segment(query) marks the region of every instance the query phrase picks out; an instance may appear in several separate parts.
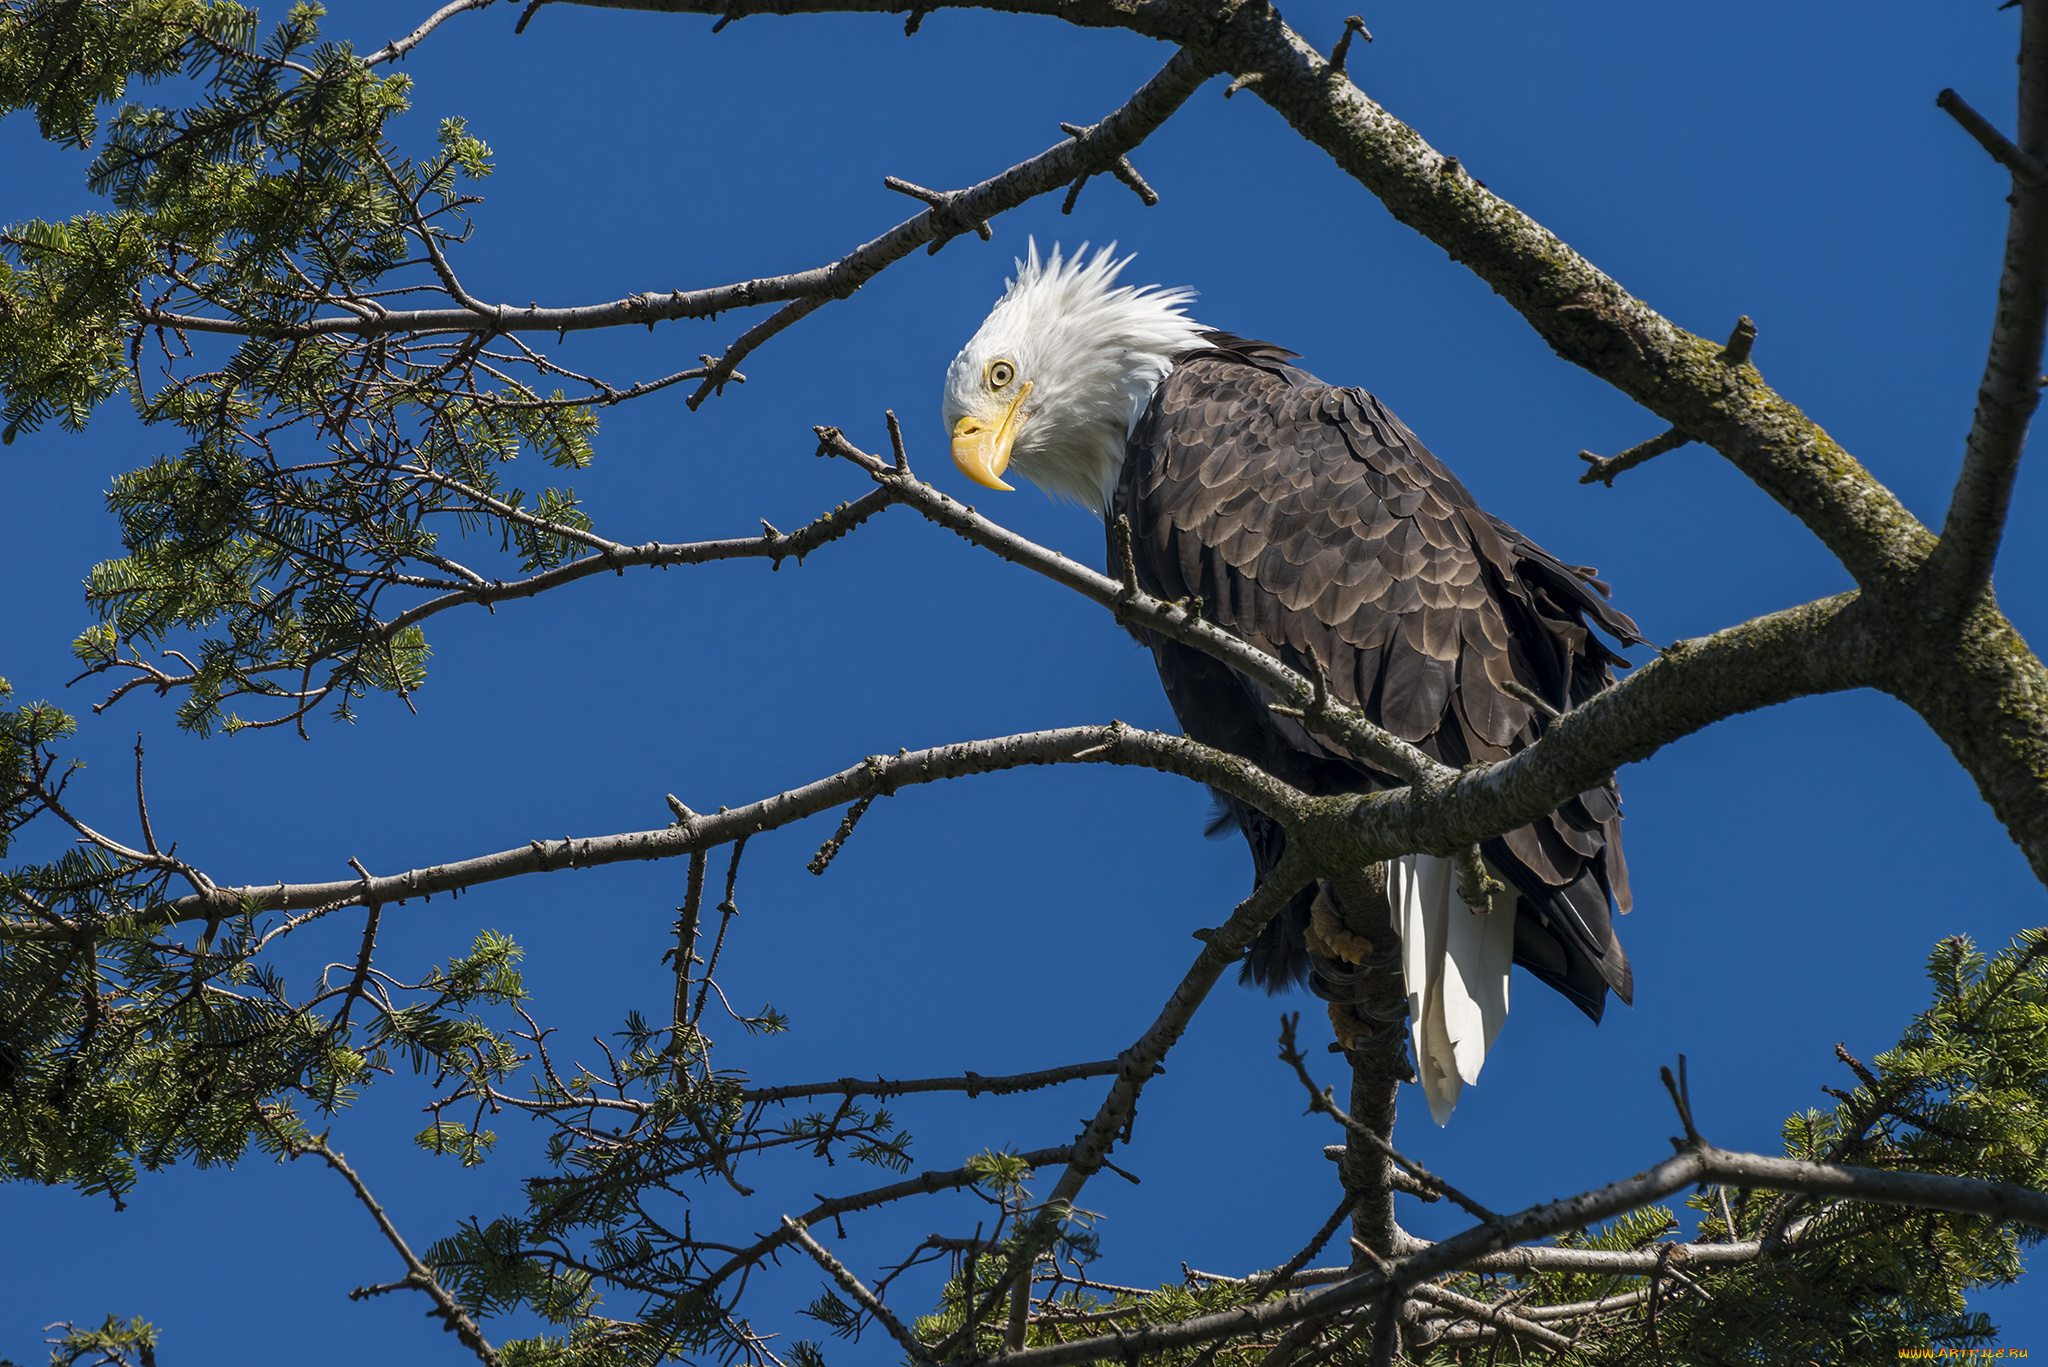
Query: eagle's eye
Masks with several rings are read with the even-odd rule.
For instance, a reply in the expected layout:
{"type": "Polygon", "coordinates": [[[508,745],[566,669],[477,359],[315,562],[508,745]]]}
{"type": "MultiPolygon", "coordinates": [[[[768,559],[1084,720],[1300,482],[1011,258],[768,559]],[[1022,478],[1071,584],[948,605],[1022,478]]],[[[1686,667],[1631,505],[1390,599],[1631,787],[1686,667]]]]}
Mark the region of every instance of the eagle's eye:
{"type": "Polygon", "coordinates": [[[987,376],[988,384],[991,390],[1000,391],[1009,385],[1015,377],[1015,369],[1012,363],[1006,360],[997,360],[990,364],[987,376]]]}

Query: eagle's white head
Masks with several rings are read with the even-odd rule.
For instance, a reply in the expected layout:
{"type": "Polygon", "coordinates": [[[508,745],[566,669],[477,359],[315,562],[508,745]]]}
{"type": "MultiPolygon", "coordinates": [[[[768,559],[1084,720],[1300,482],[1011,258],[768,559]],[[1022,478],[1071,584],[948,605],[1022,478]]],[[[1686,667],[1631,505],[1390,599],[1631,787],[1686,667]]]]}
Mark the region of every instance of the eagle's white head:
{"type": "Polygon", "coordinates": [[[1132,258],[1114,259],[1114,243],[1088,258],[1086,243],[1064,262],[1058,247],[1042,262],[1033,240],[1004,294],[949,368],[942,407],[955,463],[971,480],[993,489],[1011,489],[1000,477],[1010,465],[1049,494],[1104,512],[1114,489],[1130,430],[1169,371],[1175,355],[1201,345],[1202,325],[1185,315],[1193,290],[1115,285],[1118,275],[1132,258]]]}

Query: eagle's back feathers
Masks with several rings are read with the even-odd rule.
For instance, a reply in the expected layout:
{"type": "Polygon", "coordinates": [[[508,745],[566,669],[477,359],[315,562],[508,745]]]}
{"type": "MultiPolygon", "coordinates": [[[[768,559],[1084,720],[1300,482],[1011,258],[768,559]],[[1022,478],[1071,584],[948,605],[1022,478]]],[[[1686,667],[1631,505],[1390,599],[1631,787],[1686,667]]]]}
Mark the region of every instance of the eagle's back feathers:
{"type": "MultiPolygon", "coordinates": [[[[1629,645],[1643,642],[1633,622],[1606,603],[1606,588],[1588,568],[1566,565],[1478,506],[1469,492],[1396,416],[1365,390],[1328,385],[1292,363],[1295,352],[1222,333],[1206,333],[1210,347],[1182,354],[1133,429],[1110,516],[1129,516],[1140,585],[1164,599],[1202,598],[1202,615],[1298,670],[1322,670],[1333,694],[1449,766],[1504,759],[1542,734],[1544,717],[1502,687],[1513,680],[1565,712],[1609,685],[1618,663],[1588,623],[1629,645]]],[[[1550,816],[1482,846],[1487,859],[1521,894],[1514,958],[1598,1020],[1608,986],[1628,1001],[1633,980],[1609,916],[1609,895],[1624,912],[1631,904],[1612,784],[1578,795],[1550,816]]],[[[1263,691],[1207,657],[1167,640],[1151,640],[1170,699],[1190,737],[1242,755],[1307,792],[1369,791],[1396,782],[1269,709],[1263,691]]],[[[1306,895],[1273,924],[1247,964],[1248,976],[1275,989],[1306,974],[1306,895]]],[[[1280,847],[1261,814],[1231,803],[1263,878],[1280,847]]]]}

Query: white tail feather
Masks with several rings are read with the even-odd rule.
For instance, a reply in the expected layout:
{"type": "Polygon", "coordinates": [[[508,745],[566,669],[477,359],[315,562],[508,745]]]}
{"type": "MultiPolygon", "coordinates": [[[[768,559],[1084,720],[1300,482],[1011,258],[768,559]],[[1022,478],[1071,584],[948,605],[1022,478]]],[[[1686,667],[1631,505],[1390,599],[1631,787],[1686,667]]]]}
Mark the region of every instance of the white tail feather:
{"type": "Polygon", "coordinates": [[[1514,897],[1508,893],[1486,914],[1470,911],[1457,896],[1455,867],[1450,859],[1412,854],[1387,863],[1389,904],[1402,947],[1402,965],[1408,1000],[1416,1063],[1433,1119],[1445,1125],[1465,1085],[1477,1082],[1486,1055],[1507,1018],[1513,949],[1514,897]]]}

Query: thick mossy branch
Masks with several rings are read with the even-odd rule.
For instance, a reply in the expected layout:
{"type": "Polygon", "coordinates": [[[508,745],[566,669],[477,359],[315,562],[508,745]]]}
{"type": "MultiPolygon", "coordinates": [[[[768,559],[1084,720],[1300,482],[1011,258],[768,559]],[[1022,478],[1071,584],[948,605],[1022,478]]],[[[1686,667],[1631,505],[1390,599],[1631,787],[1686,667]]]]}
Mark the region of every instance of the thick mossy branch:
{"type": "Polygon", "coordinates": [[[1929,551],[1933,539],[1902,505],[1812,421],[1770,387],[1751,364],[1729,365],[1721,343],[1687,332],[1652,310],[1534,221],[1466,174],[1345,80],[1330,82],[1304,44],[1275,16],[1262,24],[1240,19],[1223,40],[1268,64],[1256,93],[1377,195],[1397,218],[1426,235],[1495,288],[1562,357],[1607,380],[1691,437],[1715,447],[1819,536],[1861,582],[1906,574],[1929,551]]]}
{"type": "Polygon", "coordinates": [[[2026,856],[2036,877],[2048,884],[2048,726],[2048,670],[1986,592],[1946,648],[1914,647],[1925,621],[1909,602],[1881,611],[1876,603],[1866,604],[1870,629],[1887,645],[1872,682],[1910,706],[1945,743],[2026,856]]]}

